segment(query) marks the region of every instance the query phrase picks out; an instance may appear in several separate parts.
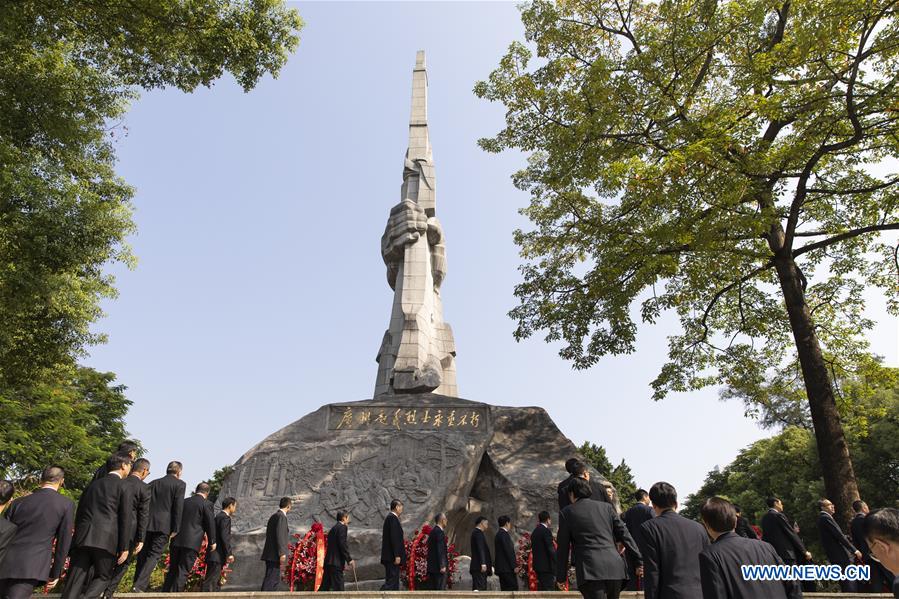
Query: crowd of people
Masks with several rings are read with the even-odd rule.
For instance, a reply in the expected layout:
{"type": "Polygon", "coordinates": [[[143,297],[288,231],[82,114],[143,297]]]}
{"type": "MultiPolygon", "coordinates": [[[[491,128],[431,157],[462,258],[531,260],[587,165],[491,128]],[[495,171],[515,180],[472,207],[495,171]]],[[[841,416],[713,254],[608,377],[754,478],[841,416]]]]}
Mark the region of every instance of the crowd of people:
{"type": "MultiPolygon", "coordinates": [[[[13,484],[0,480],[0,538],[0,599],[29,599],[37,587],[56,588],[68,556],[69,564],[62,590],[63,599],[111,598],[131,563],[135,562],[132,592],[147,592],[151,575],[169,546],[169,564],[162,591],[181,592],[205,540],[207,569],[201,590],[218,591],[223,565],[232,563],[231,520],[237,509],[237,500],[225,496],[216,515],[209,499],[210,485],[201,482],[186,500],[181,462],[169,462],[164,476],[147,483],[151,462],[137,456],[138,445],[127,441],[99,468],[77,504],[59,493],[66,473],[55,465],[44,470],[37,490],[11,502],[13,484]]],[[[791,599],[803,596],[800,583],[792,580],[745,580],[740,566],[797,565],[812,559],[777,497],[768,498],[768,511],[761,519],[761,539],[735,505],[720,497],[707,498],[701,509],[701,523],[678,514],[677,492],[671,484],[662,481],[635,493],[636,504],[620,516],[602,487],[591,484],[588,465],[574,457],[565,464],[570,476],[558,485],[559,524],[554,538],[550,512],[542,511],[531,535],[529,569],[535,577],[538,591],[567,589],[570,566],[575,570],[577,587],[585,599],[616,599],[623,588],[642,590],[646,599],[791,599]]],[[[845,568],[853,563],[870,565],[870,580],[840,582],[843,592],[892,590],[899,598],[899,580],[891,573],[899,570],[899,510],[891,507],[870,511],[863,501],[857,501],[848,537],[833,518],[835,510],[830,500],[819,501],[818,529],[828,562],[845,568]]],[[[518,590],[518,566],[511,517],[499,516],[491,554],[487,536],[491,523],[483,516],[476,517],[470,540],[472,591],[487,591],[488,577],[496,575],[502,591],[518,590]]],[[[290,497],[284,497],[267,523],[261,559],[266,565],[261,591],[277,591],[288,552],[290,497]]],[[[328,534],[321,591],[344,591],[346,569],[356,567],[349,550],[349,512],[339,512],[328,534]]],[[[400,571],[407,559],[402,524],[403,502],[395,498],[384,521],[380,561],[386,571],[382,590],[400,590],[400,571]]],[[[446,590],[450,571],[446,513],[437,513],[427,540],[427,582],[432,591],[446,590]]]]}

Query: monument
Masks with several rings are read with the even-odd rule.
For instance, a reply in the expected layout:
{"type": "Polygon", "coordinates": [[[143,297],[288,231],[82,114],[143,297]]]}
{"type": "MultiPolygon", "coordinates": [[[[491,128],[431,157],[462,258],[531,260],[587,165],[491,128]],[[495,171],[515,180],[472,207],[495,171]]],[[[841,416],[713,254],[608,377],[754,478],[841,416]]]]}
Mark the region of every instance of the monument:
{"type": "MultiPolygon", "coordinates": [[[[444,235],[436,214],[436,179],[427,123],[427,77],[424,52],[418,52],[413,74],[412,106],[400,201],[390,212],[380,248],[394,296],[391,318],[376,358],[378,367],[373,399],[327,404],[271,435],[243,455],[224,482],[220,497],[234,496],[240,504],[234,523],[236,563],[227,587],[232,590],[257,590],[264,571],[260,558],[267,518],[277,510],[281,496],[293,498],[293,508],[288,517],[292,533],[307,531],[315,519],[330,529],[339,510],[351,513],[350,549],[357,562],[358,580],[369,588],[378,588],[384,574],[379,562],[382,524],[392,498],[399,498],[406,504],[403,520],[407,536],[442,510],[449,516],[448,537],[465,556],[475,518],[484,515],[495,524],[498,515],[509,514],[519,533],[532,530],[541,509],[557,513],[557,484],[565,475],[563,463],[577,452],[575,445],[560,432],[543,408],[495,406],[458,397],[455,364],[456,350],[452,330],[443,318],[440,288],[447,272],[444,235]]],[[[593,480],[606,487],[617,505],[614,488],[593,470],[593,480]]]]}

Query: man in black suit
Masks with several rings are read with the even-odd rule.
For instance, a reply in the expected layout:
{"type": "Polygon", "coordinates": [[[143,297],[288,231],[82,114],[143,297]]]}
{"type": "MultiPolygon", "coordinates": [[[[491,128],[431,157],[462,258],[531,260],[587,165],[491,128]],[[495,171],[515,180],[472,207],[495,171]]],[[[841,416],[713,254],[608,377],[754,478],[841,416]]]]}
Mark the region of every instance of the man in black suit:
{"type": "Polygon", "coordinates": [[[287,556],[289,537],[289,529],[287,515],[292,505],[292,500],[288,497],[282,497],[279,503],[279,510],[274,513],[267,522],[265,542],[260,560],[265,561],[266,569],[261,588],[262,591],[277,591],[279,585],[281,568],[285,561],[287,556]]]}
{"type": "Polygon", "coordinates": [[[511,537],[511,518],[505,515],[498,518],[498,530],[494,539],[495,560],[494,565],[494,570],[499,579],[501,591],[514,591],[518,590],[517,578],[515,573],[516,559],[514,544],[511,537]]]}
{"type": "Polygon", "coordinates": [[[754,540],[758,540],[758,536],[750,524],[747,518],[745,518],[742,514],[741,508],[737,505],[733,505],[736,512],[737,522],[735,532],[738,536],[754,540]]]}
{"type": "Polygon", "coordinates": [[[170,564],[162,589],[163,592],[182,592],[188,576],[194,566],[203,542],[204,534],[207,539],[207,552],[214,552],[216,548],[215,523],[212,504],[207,499],[210,489],[209,483],[201,482],[197,486],[193,495],[184,501],[181,521],[178,532],[171,541],[170,564]]]}
{"type": "MultiPolygon", "coordinates": [[[[834,504],[825,498],[818,501],[819,512],[817,523],[822,545],[829,562],[844,568],[853,563],[855,559],[862,559],[862,553],[852,545],[833,518],[835,511],[834,504]]],[[[850,593],[858,592],[858,583],[853,580],[840,580],[841,592],[850,593]]]]}
{"type": "Polygon", "coordinates": [[[202,592],[216,592],[221,590],[221,573],[225,564],[229,564],[234,561],[231,538],[231,522],[237,507],[237,500],[231,496],[222,500],[221,509],[215,517],[215,527],[216,549],[212,551],[207,551],[206,558],[207,570],[202,586],[202,592]]]}
{"type": "MultiPolygon", "coordinates": [[[[15,524],[6,519],[0,517],[0,564],[2,564],[6,549],[13,537],[17,528],[15,524]]],[[[14,487],[10,481],[4,480],[0,480],[0,516],[11,500],[14,491],[14,487]]]]}
{"type": "Polygon", "coordinates": [[[632,561],[638,564],[638,573],[642,559],[639,549],[612,505],[603,501],[590,501],[593,491],[587,480],[573,480],[568,488],[570,504],[560,514],[556,574],[557,588],[562,589],[568,578],[569,556],[570,548],[573,544],[578,588],[585,599],[617,599],[627,572],[617,548],[617,543],[623,544],[632,561]]]}
{"type": "Polygon", "coordinates": [[[863,563],[870,566],[870,580],[859,585],[863,592],[872,593],[882,592],[883,586],[893,579],[892,573],[888,572],[879,561],[872,559],[870,549],[864,531],[864,521],[870,510],[866,503],[861,500],[855,500],[852,505],[855,514],[850,524],[851,539],[854,545],[861,551],[863,563]]]}
{"type": "Polygon", "coordinates": [[[165,476],[149,483],[151,499],[148,523],[144,547],[138,555],[133,586],[133,592],[146,592],[152,573],[164,552],[169,539],[175,536],[179,529],[186,488],[186,484],[181,480],[182,464],[176,460],[168,464],[165,476]]]}
{"type": "Polygon", "coordinates": [[[559,511],[571,503],[568,497],[567,487],[572,480],[580,475],[575,473],[576,471],[580,472],[586,470],[586,466],[579,458],[569,458],[565,463],[565,469],[570,475],[558,484],[557,488],[559,511]]]}
{"type": "Polygon", "coordinates": [[[123,479],[130,474],[131,464],[127,455],[115,454],[107,460],[108,475],[90,483],[79,500],[75,518],[74,548],[63,592],[62,599],[97,599],[105,592],[116,565],[124,563],[129,554],[129,534],[131,526],[131,510],[123,491],[123,479]]]}
{"type": "Polygon", "coordinates": [[[445,513],[441,512],[435,518],[435,525],[428,537],[427,558],[427,572],[431,590],[439,591],[446,590],[447,586],[448,562],[448,551],[445,530],[448,521],[445,513]]]}
{"type": "MultiPolygon", "coordinates": [[[[139,444],[133,441],[127,440],[119,444],[115,452],[117,454],[122,454],[122,457],[133,463],[137,459],[140,448],[139,444]]],[[[91,482],[105,477],[109,472],[106,461],[97,468],[94,474],[91,482]]]]}
{"type": "MultiPolygon", "coordinates": [[[[630,534],[639,547],[643,544],[642,532],[641,527],[644,522],[653,518],[655,514],[649,504],[650,502],[649,495],[647,491],[643,489],[639,489],[634,493],[635,505],[630,508],[623,514],[622,519],[627,527],[630,534]]],[[[636,565],[628,560],[628,580],[626,586],[626,590],[638,590],[639,584],[639,578],[636,574],[636,565]]]]}
{"type": "Polygon", "coordinates": [[[658,482],[652,486],[649,492],[650,500],[656,517],[645,522],[641,527],[643,544],[640,548],[643,556],[644,572],[644,599],[692,599],[701,596],[701,587],[698,556],[709,544],[709,538],[703,526],[678,514],[677,492],[673,486],[666,482],[658,482]]]}
{"type": "Polygon", "coordinates": [[[345,582],[344,571],[347,565],[355,566],[355,562],[351,556],[348,547],[348,525],[350,521],[349,512],[337,511],[337,521],[327,534],[327,546],[324,563],[324,579],[320,591],[326,591],[341,592],[345,590],[345,582]]]}
{"type": "Polygon", "coordinates": [[[6,556],[0,564],[0,599],[30,599],[35,588],[46,584],[51,589],[57,585],[71,545],[75,509],[73,502],[58,492],[64,481],[64,469],[52,466],[42,471],[40,488],[13,502],[7,513],[7,519],[16,526],[16,532],[8,546],[6,556]],[[49,549],[55,545],[55,551],[49,549]]]}
{"type": "Polygon", "coordinates": [[[129,475],[122,481],[123,499],[130,510],[129,527],[125,537],[129,539],[129,555],[125,561],[115,566],[109,582],[103,596],[112,597],[130,564],[141,551],[143,547],[146,530],[149,519],[150,490],[147,484],[143,482],[150,472],[150,462],[144,458],[140,458],[134,461],[129,475]]]}
{"type": "Polygon", "coordinates": [[[538,524],[531,534],[532,567],[537,577],[538,591],[556,591],[555,577],[556,565],[556,555],[551,528],[551,517],[548,511],[543,510],[538,515],[538,524]]]}
{"type": "Polygon", "coordinates": [[[706,501],[701,510],[701,517],[712,542],[699,556],[703,599],[802,599],[801,586],[795,581],[779,581],[745,580],[742,575],[741,565],[771,566],[784,564],[770,544],[757,542],[737,535],[735,531],[737,519],[735,507],[722,497],[712,497],[706,501]]]}
{"type": "Polygon", "coordinates": [[[400,523],[400,517],[404,507],[402,501],[393,498],[390,505],[390,511],[384,521],[382,533],[381,563],[385,569],[385,581],[380,590],[399,590],[399,582],[400,568],[405,561],[405,550],[402,527],[400,523]]]}
{"type": "Polygon", "coordinates": [[[489,521],[484,516],[479,516],[475,522],[475,527],[472,532],[471,539],[471,552],[470,573],[472,577],[472,591],[485,591],[487,588],[487,577],[493,575],[491,554],[487,543],[485,534],[489,527],[489,521]]]}
{"type": "Polygon", "coordinates": [[[794,565],[812,558],[811,553],[807,551],[804,545],[783,512],[783,502],[778,498],[769,496],[766,502],[770,510],[762,517],[761,526],[763,534],[762,539],[772,545],[785,564],[794,565]]]}
{"type": "MultiPolygon", "coordinates": [[[[893,508],[882,508],[873,511],[866,516],[864,523],[864,535],[868,543],[872,556],[880,562],[887,571],[899,573],[899,509],[893,508]]],[[[899,598],[899,575],[895,575],[892,584],[893,597],[899,598]]]]}

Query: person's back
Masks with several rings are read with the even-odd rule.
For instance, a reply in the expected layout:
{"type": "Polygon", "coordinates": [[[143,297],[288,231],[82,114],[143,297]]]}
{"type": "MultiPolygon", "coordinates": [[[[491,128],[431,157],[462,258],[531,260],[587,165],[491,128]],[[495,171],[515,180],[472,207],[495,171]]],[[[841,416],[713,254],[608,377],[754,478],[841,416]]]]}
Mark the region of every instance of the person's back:
{"type": "Polygon", "coordinates": [[[209,547],[216,543],[213,510],[212,504],[202,495],[196,493],[184,501],[181,521],[177,535],[173,538],[171,543],[172,547],[185,547],[197,551],[201,548],[204,534],[207,536],[209,547]]]}
{"type": "Polygon", "coordinates": [[[116,555],[128,547],[128,535],[131,523],[131,512],[128,505],[123,499],[122,478],[109,472],[106,476],[90,483],[79,500],[75,521],[74,546],[78,548],[97,548],[116,555]]]}
{"type": "Polygon", "coordinates": [[[149,521],[147,531],[166,534],[177,533],[181,518],[186,487],[186,483],[173,475],[169,474],[163,477],[154,480],[149,484],[151,496],[149,521]]]}

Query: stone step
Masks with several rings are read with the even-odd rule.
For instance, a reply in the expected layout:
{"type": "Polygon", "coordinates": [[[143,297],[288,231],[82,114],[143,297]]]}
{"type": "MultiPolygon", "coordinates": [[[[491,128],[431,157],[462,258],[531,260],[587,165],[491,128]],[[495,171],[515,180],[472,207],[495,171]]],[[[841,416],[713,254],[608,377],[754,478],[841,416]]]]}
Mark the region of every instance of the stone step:
{"type": "MultiPolygon", "coordinates": [[[[276,592],[241,591],[214,593],[182,593],[174,595],[169,593],[116,593],[114,597],[125,599],[171,599],[175,597],[182,599],[249,599],[254,598],[263,599],[322,599],[326,597],[339,597],[343,599],[409,599],[425,597],[432,595],[454,599],[563,599],[580,598],[581,594],[574,592],[539,592],[519,591],[515,592],[427,591],[357,591],[349,590],[341,593],[322,593],[275,591],[276,592]]],[[[831,593],[803,593],[804,599],[853,599],[892,598],[893,594],[831,593]]],[[[620,594],[620,599],[642,599],[643,592],[624,591],[620,594]]],[[[35,596],[35,599],[40,599],[46,596],[35,596]]]]}

